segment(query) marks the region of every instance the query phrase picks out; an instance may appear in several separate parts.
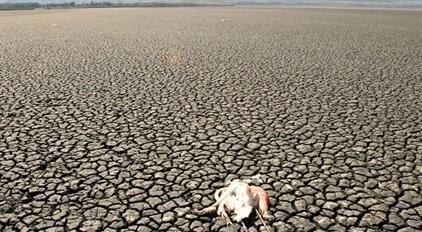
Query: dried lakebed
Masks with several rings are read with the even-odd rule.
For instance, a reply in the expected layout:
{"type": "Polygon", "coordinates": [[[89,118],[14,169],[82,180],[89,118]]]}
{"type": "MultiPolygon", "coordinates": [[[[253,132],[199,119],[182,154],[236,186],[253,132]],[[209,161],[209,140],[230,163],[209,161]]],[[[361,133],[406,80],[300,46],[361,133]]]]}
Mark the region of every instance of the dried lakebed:
{"type": "MultiPolygon", "coordinates": [[[[307,9],[205,8],[161,8],[48,10],[17,12],[1,12],[0,45],[0,231],[43,231],[113,231],[123,229],[129,231],[234,231],[234,227],[226,228],[223,221],[211,217],[191,215],[190,209],[208,206],[213,202],[212,194],[228,180],[262,174],[265,183],[261,186],[270,193],[272,218],[267,222],[277,231],[351,231],[416,231],[421,229],[422,79],[422,13],[417,11],[307,9]]],[[[250,222],[251,231],[261,225],[250,222]]]]}

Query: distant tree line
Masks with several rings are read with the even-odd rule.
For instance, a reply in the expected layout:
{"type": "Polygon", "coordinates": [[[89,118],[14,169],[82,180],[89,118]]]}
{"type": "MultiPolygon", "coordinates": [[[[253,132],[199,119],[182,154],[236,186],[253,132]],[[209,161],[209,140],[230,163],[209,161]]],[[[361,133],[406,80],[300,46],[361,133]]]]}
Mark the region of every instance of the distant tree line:
{"type": "Polygon", "coordinates": [[[159,2],[139,3],[120,3],[100,2],[95,2],[91,1],[90,3],[83,3],[76,5],[77,7],[84,8],[93,8],[114,7],[162,7],[183,6],[200,6],[204,4],[188,3],[171,3],[159,2]]]}
{"type": "Polygon", "coordinates": [[[76,6],[77,5],[73,2],[60,3],[56,3],[40,4],[36,2],[23,2],[21,3],[0,3],[0,10],[31,10],[39,8],[51,9],[54,8],[72,8],[76,6]]]}
{"type": "Polygon", "coordinates": [[[40,4],[36,2],[27,2],[23,3],[0,3],[0,10],[30,10],[35,9],[40,7],[40,4]]]}
{"type": "Polygon", "coordinates": [[[176,3],[160,2],[138,3],[113,3],[105,1],[103,2],[96,2],[92,1],[88,3],[83,3],[77,4],[74,2],[58,3],[54,3],[42,4],[35,2],[9,3],[0,3],[0,10],[30,10],[39,8],[42,9],[56,9],[77,8],[96,8],[119,7],[160,7],[187,6],[185,7],[192,6],[204,6],[204,4],[190,3],[176,3]]]}

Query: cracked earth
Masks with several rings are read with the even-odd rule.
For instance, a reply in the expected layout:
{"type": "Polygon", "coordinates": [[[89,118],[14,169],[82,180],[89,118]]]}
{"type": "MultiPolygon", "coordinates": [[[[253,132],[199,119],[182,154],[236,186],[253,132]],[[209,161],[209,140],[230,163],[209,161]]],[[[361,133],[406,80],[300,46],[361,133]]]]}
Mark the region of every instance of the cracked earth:
{"type": "MultiPolygon", "coordinates": [[[[422,17],[421,11],[399,11],[310,9],[195,8],[89,9],[1,12],[0,50],[0,231],[236,231],[240,226],[227,226],[218,218],[191,215],[190,209],[208,206],[213,202],[213,192],[228,180],[261,174],[265,182],[261,185],[270,195],[272,217],[267,222],[274,231],[417,231],[422,229],[421,163],[422,145],[422,17]]],[[[262,230],[262,225],[254,217],[248,224],[250,231],[262,230]]]]}

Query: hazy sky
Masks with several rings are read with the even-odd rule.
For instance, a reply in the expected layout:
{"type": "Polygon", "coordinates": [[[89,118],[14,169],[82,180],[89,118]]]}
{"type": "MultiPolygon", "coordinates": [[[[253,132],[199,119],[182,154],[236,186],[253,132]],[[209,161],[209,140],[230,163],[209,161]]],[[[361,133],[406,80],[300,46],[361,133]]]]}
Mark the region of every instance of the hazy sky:
{"type": "MultiPolygon", "coordinates": [[[[238,2],[265,3],[269,2],[270,3],[293,4],[301,4],[305,5],[310,4],[336,4],[359,5],[369,5],[392,6],[402,6],[417,5],[422,6],[422,0],[93,0],[95,2],[168,2],[172,3],[183,2],[208,3],[234,3],[238,2]]],[[[90,2],[91,0],[0,0],[3,3],[26,2],[52,3],[75,2],[77,3],[90,2]]]]}

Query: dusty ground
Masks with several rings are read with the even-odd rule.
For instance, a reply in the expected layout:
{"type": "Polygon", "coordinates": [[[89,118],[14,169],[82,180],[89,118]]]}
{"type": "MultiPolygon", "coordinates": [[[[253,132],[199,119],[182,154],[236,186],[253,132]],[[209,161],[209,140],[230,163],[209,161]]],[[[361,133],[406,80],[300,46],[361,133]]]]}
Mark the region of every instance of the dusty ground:
{"type": "MultiPolygon", "coordinates": [[[[10,12],[1,12],[0,77],[0,230],[49,230],[111,231],[121,229],[144,231],[235,231],[233,227],[227,228],[222,220],[191,215],[189,209],[210,205],[213,191],[230,179],[247,177],[260,173],[271,196],[272,217],[268,222],[277,231],[345,230],[355,228],[357,232],[369,227],[373,231],[416,231],[422,228],[421,166],[422,136],[422,11],[396,11],[223,8],[148,8],[144,9],[105,9],[10,12]]],[[[259,227],[250,222],[251,231],[259,227]]]]}

